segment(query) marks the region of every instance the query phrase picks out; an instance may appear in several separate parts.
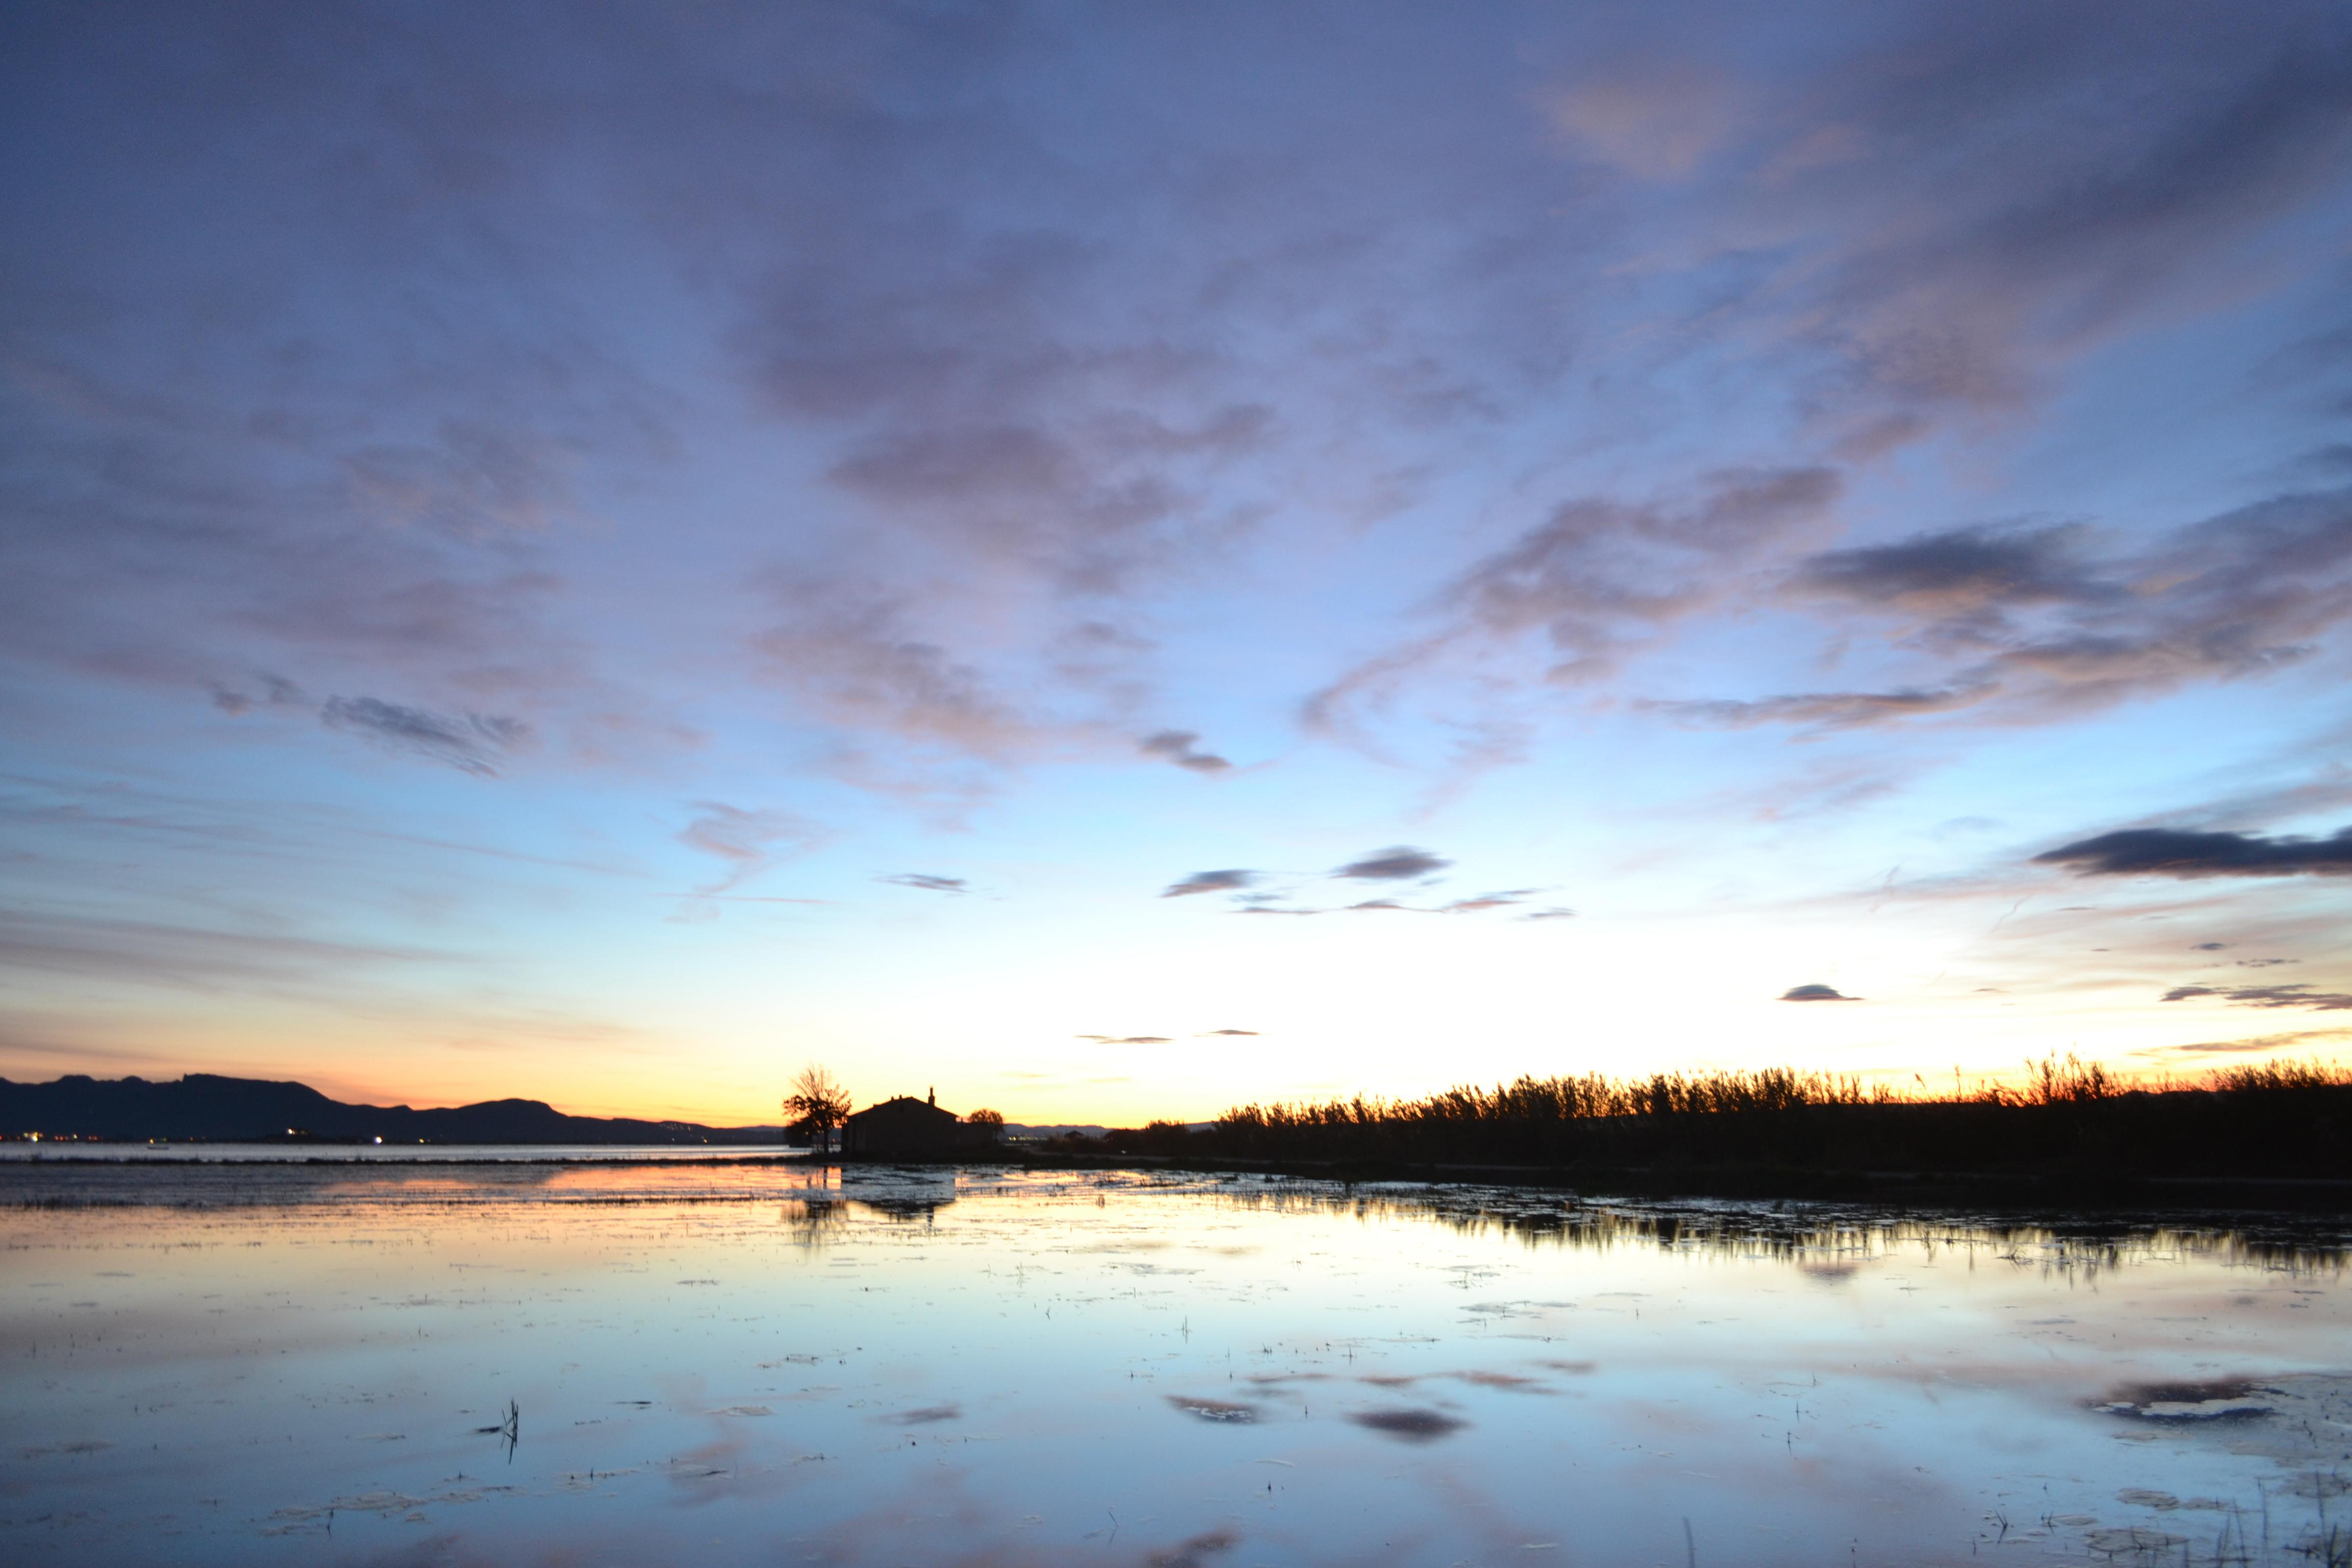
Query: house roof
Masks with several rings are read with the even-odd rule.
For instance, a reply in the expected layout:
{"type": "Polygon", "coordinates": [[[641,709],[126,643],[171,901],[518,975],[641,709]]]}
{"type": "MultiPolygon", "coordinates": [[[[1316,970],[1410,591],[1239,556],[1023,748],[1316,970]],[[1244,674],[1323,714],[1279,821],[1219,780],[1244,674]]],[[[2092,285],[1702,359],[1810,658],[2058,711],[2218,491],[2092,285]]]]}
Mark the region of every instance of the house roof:
{"type": "Polygon", "coordinates": [[[852,1122],[880,1116],[895,1119],[910,1116],[919,1113],[954,1122],[959,1120],[954,1113],[928,1101],[909,1096],[898,1096],[852,1114],[847,1120],[852,1122]]]}

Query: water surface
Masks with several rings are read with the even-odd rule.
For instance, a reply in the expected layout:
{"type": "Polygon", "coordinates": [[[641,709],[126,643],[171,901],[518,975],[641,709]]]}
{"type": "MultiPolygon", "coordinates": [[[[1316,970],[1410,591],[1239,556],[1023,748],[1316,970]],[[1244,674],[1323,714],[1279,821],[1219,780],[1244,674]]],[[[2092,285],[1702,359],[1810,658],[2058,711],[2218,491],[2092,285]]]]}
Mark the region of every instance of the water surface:
{"type": "Polygon", "coordinates": [[[38,1164],[137,1163],[181,1166],[222,1163],[667,1163],[692,1160],[729,1163],[748,1160],[806,1159],[807,1152],[769,1144],[551,1145],[491,1145],[200,1142],[161,1141],[146,1143],[13,1141],[0,1143],[0,1162],[38,1164]]]}
{"type": "Polygon", "coordinates": [[[1545,1192],[1153,1176],[829,1169],[793,1164],[323,1164],[0,1166],[1,1548],[11,1561],[1211,1564],[2305,1563],[2351,1556],[2352,1315],[2341,1237],[2317,1229],[2184,1223],[2057,1227],[1824,1206],[1607,1205],[1545,1192]]]}

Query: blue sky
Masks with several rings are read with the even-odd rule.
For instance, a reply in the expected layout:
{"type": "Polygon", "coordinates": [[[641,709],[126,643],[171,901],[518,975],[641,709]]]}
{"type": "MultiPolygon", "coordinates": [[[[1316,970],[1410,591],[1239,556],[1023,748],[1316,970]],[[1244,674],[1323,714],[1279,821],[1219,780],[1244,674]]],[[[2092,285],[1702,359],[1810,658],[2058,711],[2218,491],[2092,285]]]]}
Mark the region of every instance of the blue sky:
{"type": "Polygon", "coordinates": [[[2341,1051],[2352,1030],[2344,829],[2352,826],[2352,28],[2340,6],[2099,6],[1424,7],[1348,6],[393,7],[18,8],[5,25],[0,274],[0,1073],[257,1073],[418,1105],[526,1093],[576,1110],[761,1121],[800,1061],[828,1061],[862,1100],[925,1088],[1025,1121],[1201,1117],[1252,1097],[1423,1090],[1472,1077],[1790,1062],[1911,1083],[2070,1048],[2140,1072],[2341,1051]]]}

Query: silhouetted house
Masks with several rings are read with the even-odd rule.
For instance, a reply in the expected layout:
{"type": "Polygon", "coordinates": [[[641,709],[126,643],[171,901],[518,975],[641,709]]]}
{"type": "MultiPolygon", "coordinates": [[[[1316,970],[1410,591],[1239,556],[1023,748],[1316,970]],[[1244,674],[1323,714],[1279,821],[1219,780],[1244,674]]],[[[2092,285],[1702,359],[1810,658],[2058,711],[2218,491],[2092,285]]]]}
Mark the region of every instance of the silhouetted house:
{"type": "Polygon", "coordinates": [[[995,1128],[965,1124],[953,1113],[937,1107],[935,1090],[927,1100],[907,1096],[894,1097],[845,1118],[842,1152],[848,1158],[889,1159],[952,1158],[983,1150],[994,1144],[995,1128]]]}

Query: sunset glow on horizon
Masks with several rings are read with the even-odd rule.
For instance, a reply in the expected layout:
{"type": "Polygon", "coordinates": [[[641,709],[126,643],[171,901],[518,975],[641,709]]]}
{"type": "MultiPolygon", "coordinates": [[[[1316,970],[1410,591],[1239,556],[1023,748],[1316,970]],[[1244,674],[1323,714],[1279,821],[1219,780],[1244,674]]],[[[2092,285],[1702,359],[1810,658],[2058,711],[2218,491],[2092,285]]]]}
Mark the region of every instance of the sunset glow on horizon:
{"type": "Polygon", "coordinates": [[[1030,1123],[1203,1120],[1244,1100],[1414,1093],[1521,1075],[1794,1066],[1930,1091],[2067,1052],[2142,1077],[2352,1050],[2352,13],[2341,6],[1616,6],[19,8],[5,28],[0,498],[0,1075],[294,1078],[339,1099],[429,1106],[525,1096],[578,1113],[765,1124],[803,1062],[828,1064],[860,1104],[905,1092],[1030,1123]]]}

